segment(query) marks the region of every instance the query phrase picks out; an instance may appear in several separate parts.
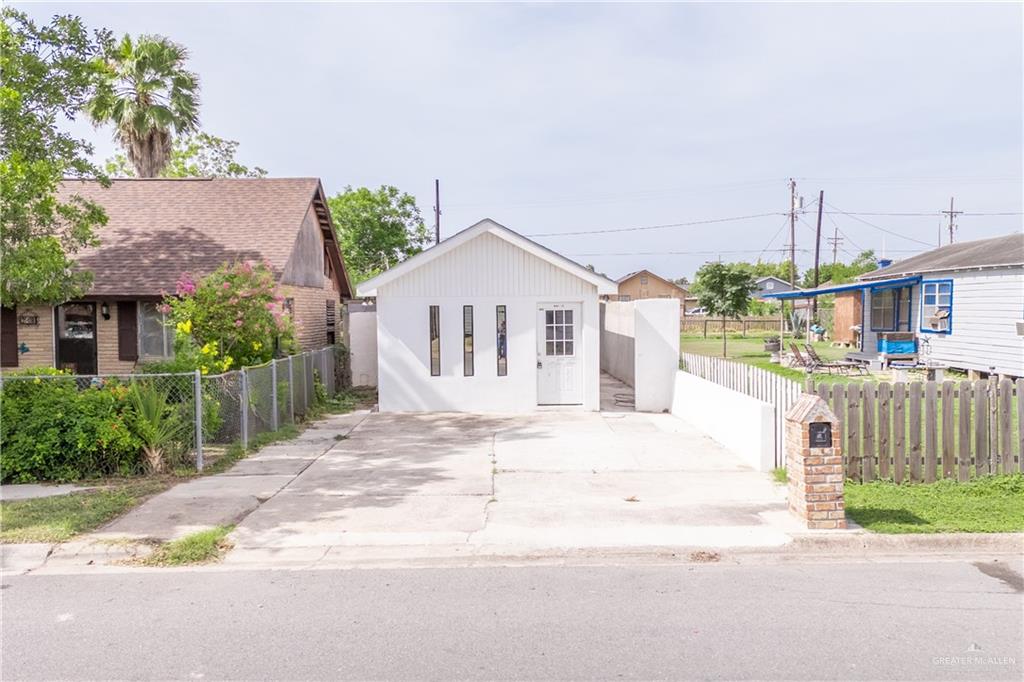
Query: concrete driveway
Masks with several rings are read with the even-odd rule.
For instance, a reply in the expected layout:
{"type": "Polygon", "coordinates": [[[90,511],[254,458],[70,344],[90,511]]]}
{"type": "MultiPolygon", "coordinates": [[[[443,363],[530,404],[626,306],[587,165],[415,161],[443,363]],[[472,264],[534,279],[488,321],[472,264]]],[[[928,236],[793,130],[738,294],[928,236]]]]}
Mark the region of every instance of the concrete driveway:
{"type": "Polygon", "coordinates": [[[441,554],[520,554],[543,550],[649,546],[672,547],[778,546],[788,541],[787,531],[796,529],[785,509],[784,492],[768,475],[752,471],[717,443],[668,414],[557,412],[510,416],[454,414],[369,414],[342,440],[304,467],[294,479],[240,522],[233,535],[236,548],[227,558],[228,563],[263,561],[276,556],[311,562],[360,555],[359,549],[400,556],[412,547],[441,554]]]}

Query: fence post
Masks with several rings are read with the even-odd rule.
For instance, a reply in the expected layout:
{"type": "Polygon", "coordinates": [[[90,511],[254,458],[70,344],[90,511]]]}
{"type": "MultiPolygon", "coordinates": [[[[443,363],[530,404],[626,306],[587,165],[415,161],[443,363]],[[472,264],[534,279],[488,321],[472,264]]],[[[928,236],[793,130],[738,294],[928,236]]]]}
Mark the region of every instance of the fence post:
{"type": "Polygon", "coordinates": [[[294,424],[295,420],[295,405],[294,384],[293,361],[293,357],[289,355],[288,359],[289,395],[289,406],[291,423],[294,424]]]}
{"type": "Polygon", "coordinates": [[[271,431],[277,431],[279,427],[278,385],[277,376],[277,359],[272,359],[270,364],[271,372],[271,402],[272,406],[271,417],[271,431]]]}
{"type": "Polygon", "coordinates": [[[247,374],[244,366],[240,371],[240,396],[241,436],[242,446],[246,451],[248,448],[249,414],[249,396],[247,374]]]}
{"type": "Polygon", "coordinates": [[[195,434],[196,467],[198,471],[202,471],[204,467],[203,454],[203,438],[202,427],[203,419],[202,396],[202,383],[201,372],[197,369],[194,373],[193,388],[194,398],[195,424],[194,422],[195,434]]]}

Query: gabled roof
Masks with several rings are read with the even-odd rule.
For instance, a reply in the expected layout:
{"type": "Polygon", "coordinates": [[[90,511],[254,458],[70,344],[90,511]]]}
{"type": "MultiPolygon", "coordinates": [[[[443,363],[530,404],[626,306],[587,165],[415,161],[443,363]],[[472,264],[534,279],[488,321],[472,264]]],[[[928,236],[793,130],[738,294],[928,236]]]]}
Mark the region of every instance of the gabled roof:
{"type": "Polygon", "coordinates": [[[891,265],[860,276],[860,280],[870,280],[934,272],[1001,267],[1024,266],[1024,232],[999,237],[955,243],[925,252],[891,265]]]}
{"type": "Polygon", "coordinates": [[[677,288],[685,293],[689,292],[683,287],[677,284],[646,269],[641,270],[629,273],[616,280],[616,283],[620,284],[638,275],[645,274],[661,281],[669,285],[677,288]]]}
{"type": "Polygon", "coordinates": [[[375,277],[362,283],[357,286],[357,295],[361,297],[376,296],[378,288],[401,277],[414,270],[455,249],[483,233],[489,233],[502,239],[540,259],[596,286],[598,295],[607,295],[616,294],[618,290],[616,283],[488,218],[486,218],[406,260],[375,277]]]}
{"type": "Polygon", "coordinates": [[[65,180],[59,189],[62,201],[76,194],[103,206],[109,222],[96,232],[101,245],[80,250],[74,257],[78,264],[95,275],[91,296],[159,296],[163,292],[173,292],[178,278],[185,271],[199,276],[213,271],[223,263],[238,260],[267,261],[278,277],[282,274],[311,205],[325,243],[342,296],[351,298],[351,287],[332,227],[323,189],[318,178],[188,178],[180,179],[117,179],[106,189],[96,181],[65,180]]]}
{"type": "Polygon", "coordinates": [[[784,284],[788,286],[792,286],[795,288],[799,288],[792,284],[788,281],[779,277],[775,276],[763,276],[755,280],[756,283],[759,284],[767,280],[773,280],[784,284]]]}

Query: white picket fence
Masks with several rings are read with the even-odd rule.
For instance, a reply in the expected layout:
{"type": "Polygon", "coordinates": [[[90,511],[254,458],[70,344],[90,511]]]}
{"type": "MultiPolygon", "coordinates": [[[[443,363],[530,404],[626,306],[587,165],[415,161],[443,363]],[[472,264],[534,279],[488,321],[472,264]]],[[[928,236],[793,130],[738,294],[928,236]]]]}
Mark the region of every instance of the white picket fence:
{"type": "Polygon", "coordinates": [[[779,375],[747,364],[714,357],[685,353],[681,353],[684,370],[699,377],[773,405],[775,412],[775,466],[784,466],[785,455],[783,445],[785,414],[803,392],[802,384],[779,375]]]}

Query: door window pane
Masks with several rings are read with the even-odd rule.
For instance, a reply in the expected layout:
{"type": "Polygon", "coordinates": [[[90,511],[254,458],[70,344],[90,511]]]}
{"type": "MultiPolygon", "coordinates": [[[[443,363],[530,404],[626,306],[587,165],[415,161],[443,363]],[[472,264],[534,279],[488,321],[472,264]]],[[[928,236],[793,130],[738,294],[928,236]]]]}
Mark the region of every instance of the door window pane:
{"type": "Polygon", "coordinates": [[[553,316],[551,311],[546,311],[545,338],[546,342],[545,349],[545,354],[551,356],[573,355],[574,344],[571,342],[574,336],[573,319],[573,310],[555,310],[553,316]]]}
{"type": "Polygon", "coordinates": [[[95,313],[94,304],[65,304],[58,307],[58,318],[59,338],[64,339],[93,339],[95,335],[95,313]]]}

